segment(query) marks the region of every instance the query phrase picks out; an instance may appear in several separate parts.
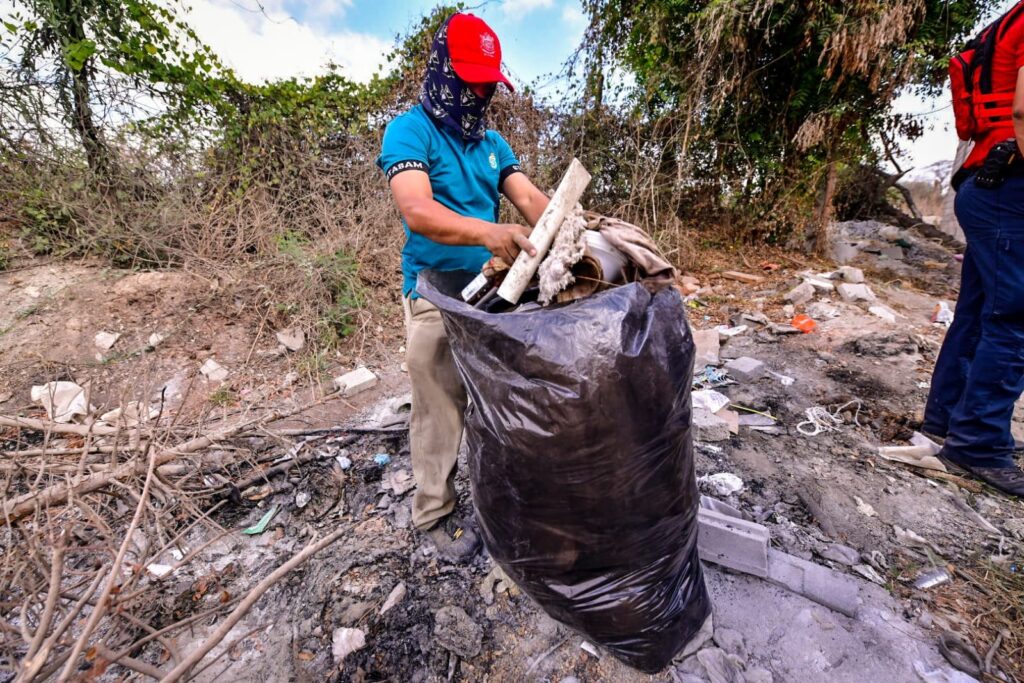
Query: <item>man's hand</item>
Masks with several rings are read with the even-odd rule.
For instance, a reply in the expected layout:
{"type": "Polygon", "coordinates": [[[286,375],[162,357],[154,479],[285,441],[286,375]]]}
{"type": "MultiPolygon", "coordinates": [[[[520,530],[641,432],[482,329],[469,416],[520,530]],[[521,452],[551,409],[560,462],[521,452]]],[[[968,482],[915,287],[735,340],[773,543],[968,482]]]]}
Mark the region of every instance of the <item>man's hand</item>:
{"type": "Polygon", "coordinates": [[[530,229],[517,224],[495,224],[484,237],[483,244],[493,255],[499,257],[510,266],[514,263],[516,257],[522,249],[531,256],[535,256],[537,252],[535,248],[529,240],[530,229]]]}

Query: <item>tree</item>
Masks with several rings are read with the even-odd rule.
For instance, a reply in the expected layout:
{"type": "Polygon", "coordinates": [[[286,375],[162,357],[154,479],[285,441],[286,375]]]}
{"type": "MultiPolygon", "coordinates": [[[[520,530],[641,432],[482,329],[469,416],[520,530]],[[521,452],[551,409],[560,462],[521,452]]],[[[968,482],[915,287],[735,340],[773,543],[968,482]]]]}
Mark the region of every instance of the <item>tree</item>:
{"type": "Polygon", "coordinates": [[[712,193],[731,207],[776,204],[779,199],[817,195],[817,225],[828,222],[838,164],[872,159],[877,134],[892,127],[891,102],[908,85],[935,94],[943,85],[948,58],[983,16],[999,4],[999,0],[620,0],[584,0],[592,22],[583,47],[598,65],[614,55],[614,65],[635,78],[627,102],[638,120],[660,124],[654,143],[662,149],[662,173],[682,191],[712,193]]]}

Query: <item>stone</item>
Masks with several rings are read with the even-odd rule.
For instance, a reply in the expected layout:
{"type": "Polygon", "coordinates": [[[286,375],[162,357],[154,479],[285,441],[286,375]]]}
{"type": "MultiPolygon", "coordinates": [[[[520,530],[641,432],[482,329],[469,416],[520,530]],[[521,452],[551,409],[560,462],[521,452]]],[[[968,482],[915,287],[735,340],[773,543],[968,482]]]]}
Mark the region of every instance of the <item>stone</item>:
{"type": "Polygon", "coordinates": [[[858,257],[860,253],[860,249],[855,244],[851,244],[847,242],[840,242],[835,244],[833,251],[833,255],[836,261],[843,264],[848,263],[858,257]]]}
{"type": "Polygon", "coordinates": [[[692,276],[683,275],[680,279],[682,292],[684,296],[689,296],[697,293],[700,289],[701,285],[698,279],[692,276]]]}
{"type": "Polygon", "coordinates": [[[739,656],[741,658],[746,658],[747,654],[744,636],[736,630],[724,628],[715,630],[714,641],[716,645],[727,653],[739,656]]]}
{"type": "Polygon", "coordinates": [[[399,582],[392,590],[379,611],[382,616],[401,602],[407,594],[407,585],[403,582],[399,582]]]}
{"type": "Polygon", "coordinates": [[[148,345],[154,348],[161,344],[165,339],[163,335],[157,332],[154,332],[149,336],[148,341],[148,345]]]}
{"type": "Polygon", "coordinates": [[[887,259],[902,261],[905,256],[903,248],[898,246],[894,246],[881,249],[881,255],[887,259]]]}
{"type": "Polygon", "coordinates": [[[873,306],[869,308],[869,312],[890,324],[895,324],[897,319],[896,317],[896,313],[884,306],[873,306]]]}
{"type": "Polygon", "coordinates": [[[766,373],[765,365],[761,361],[748,357],[740,357],[728,362],[725,366],[731,376],[736,379],[741,381],[752,382],[764,377],[766,373]]]}
{"type": "Polygon", "coordinates": [[[816,289],[810,284],[805,282],[792,289],[785,297],[786,301],[794,305],[802,305],[812,300],[816,294],[816,289]]]}
{"type": "Polygon", "coordinates": [[[814,302],[807,305],[805,309],[805,313],[812,318],[819,321],[836,318],[841,316],[841,312],[833,305],[826,302],[814,302]]]}
{"type": "Polygon", "coordinates": [[[336,664],[339,664],[350,654],[366,646],[365,634],[361,629],[343,628],[338,628],[333,632],[332,641],[332,653],[336,664]]]}
{"type": "Polygon", "coordinates": [[[371,371],[363,366],[353,371],[345,374],[334,379],[334,385],[341,392],[344,397],[350,397],[369,389],[376,385],[378,381],[377,376],[371,371]]]}
{"type": "Polygon", "coordinates": [[[724,651],[718,648],[707,648],[697,653],[698,660],[705,668],[708,679],[712,683],[744,683],[742,671],[735,661],[724,651]]]}
{"type": "Polygon", "coordinates": [[[876,297],[872,290],[865,284],[851,284],[845,283],[837,286],[837,291],[844,301],[853,302],[861,300],[871,302],[876,301],[876,297]]]}
{"type": "Polygon", "coordinates": [[[305,332],[300,328],[293,328],[281,329],[275,333],[278,342],[288,350],[294,352],[301,350],[305,345],[305,332]]]}
{"type": "Polygon", "coordinates": [[[700,509],[698,513],[698,551],[702,560],[763,578],[769,575],[768,553],[769,535],[768,529],[762,525],[736,518],[708,509],[700,509]]]}
{"type": "Polygon", "coordinates": [[[727,421],[706,409],[696,408],[692,410],[693,439],[697,441],[708,443],[723,441],[730,439],[730,427],[727,421]]]}
{"type": "Polygon", "coordinates": [[[102,351],[107,351],[114,345],[119,338],[120,334],[103,331],[96,333],[94,340],[95,346],[102,351]]]}
{"type": "Polygon", "coordinates": [[[695,346],[696,346],[695,367],[701,370],[708,365],[715,366],[720,365],[720,332],[716,329],[708,330],[694,330],[692,334],[695,346]]]}
{"type": "Polygon", "coordinates": [[[851,567],[860,563],[860,553],[856,550],[847,546],[839,544],[832,544],[825,549],[821,554],[823,558],[851,567]]]}
{"type": "Polygon", "coordinates": [[[208,358],[200,368],[200,372],[211,382],[222,382],[228,377],[229,371],[212,358],[208,358]]]}
{"type": "Polygon", "coordinates": [[[745,672],[744,677],[746,683],[774,683],[773,673],[765,669],[757,668],[748,670],[745,672]]]}
{"type": "Polygon", "coordinates": [[[471,659],[479,654],[482,648],[483,629],[461,608],[454,606],[448,606],[440,609],[435,614],[434,636],[438,644],[464,659],[471,659]]]}
{"type": "Polygon", "coordinates": [[[840,277],[844,282],[852,284],[861,284],[865,282],[865,277],[862,270],[851,266],[843,266],[838,271],[840,277]]]}

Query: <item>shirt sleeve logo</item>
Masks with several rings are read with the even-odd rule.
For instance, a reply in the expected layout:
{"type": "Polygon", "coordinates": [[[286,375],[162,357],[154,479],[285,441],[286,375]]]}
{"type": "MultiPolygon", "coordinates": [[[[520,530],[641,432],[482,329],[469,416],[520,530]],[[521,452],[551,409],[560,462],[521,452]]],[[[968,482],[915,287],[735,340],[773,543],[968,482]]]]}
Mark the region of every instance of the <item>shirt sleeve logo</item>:
{"type": "Polygon", "coordinates": [[[492,169],[497,170],[498,166],[496,155],[492,152],[489,156],[489,163],[492,169]]]}

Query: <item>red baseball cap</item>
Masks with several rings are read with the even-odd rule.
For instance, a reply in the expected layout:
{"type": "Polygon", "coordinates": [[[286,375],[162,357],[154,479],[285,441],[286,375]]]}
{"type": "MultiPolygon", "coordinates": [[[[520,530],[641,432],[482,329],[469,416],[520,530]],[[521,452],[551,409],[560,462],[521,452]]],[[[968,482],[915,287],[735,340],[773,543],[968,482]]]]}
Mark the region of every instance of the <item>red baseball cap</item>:
{"type": "Polygon", "coordinates": [[[473,84],[484,83],[503,83],[511,90],[515,90],[510,81],[501,71],[501,48],[499,39],[492,29],[481,19],[469,13],[458,13],[453,15],[449,21],[447,34],[449,55],[456,74],[465,82],[473,84]]]}

